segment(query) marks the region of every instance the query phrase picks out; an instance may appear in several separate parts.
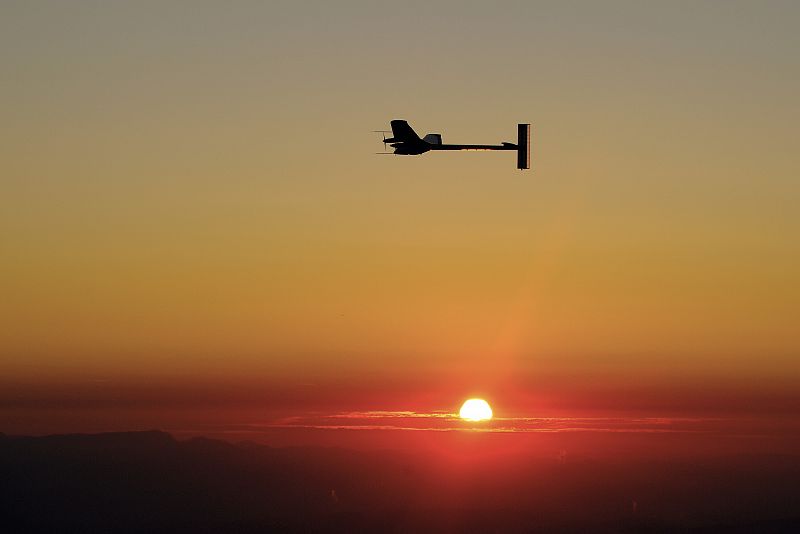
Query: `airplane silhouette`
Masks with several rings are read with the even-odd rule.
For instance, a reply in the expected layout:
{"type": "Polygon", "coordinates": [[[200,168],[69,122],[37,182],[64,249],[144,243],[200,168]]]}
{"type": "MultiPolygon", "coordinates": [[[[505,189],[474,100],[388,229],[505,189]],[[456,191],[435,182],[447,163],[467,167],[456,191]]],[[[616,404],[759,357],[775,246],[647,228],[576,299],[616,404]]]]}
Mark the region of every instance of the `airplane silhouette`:
{"type": "Polygon", "coordinates": [[[393,154],[400,155],[419,155],[429,151],[445,150],[452,151],[517,151],[517,169],[530,169],[530,124],[518,124],[518,143],[503,142],[499,145],[457,144],[443,144],[441,134],[427,134],[421,139],[406,120],[391,120],[392,137],[386,139],[384,131],[377,131],[384,133],[384,145],[388,144],[394,148],[393,154]]]}

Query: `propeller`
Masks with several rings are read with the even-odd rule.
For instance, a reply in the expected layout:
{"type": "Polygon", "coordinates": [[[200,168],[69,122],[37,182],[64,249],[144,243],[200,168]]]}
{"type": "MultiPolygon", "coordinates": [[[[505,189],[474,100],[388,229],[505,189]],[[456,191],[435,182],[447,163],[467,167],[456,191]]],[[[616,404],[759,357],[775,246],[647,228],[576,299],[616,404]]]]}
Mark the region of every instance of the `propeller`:
{"type": "MultiPolygon", "coordinates": [[[[373,131],[373,133],[382,133],[383,137],[384,150],[383,154],[393,154],[389,152],[388,153],[388,149],[386,141],[386,133],[390,133],[387,131],[379,130],[377,131],[373,131]]],[[[378,154],[382,154],[380,153],[375,153],[378,154]]]]}

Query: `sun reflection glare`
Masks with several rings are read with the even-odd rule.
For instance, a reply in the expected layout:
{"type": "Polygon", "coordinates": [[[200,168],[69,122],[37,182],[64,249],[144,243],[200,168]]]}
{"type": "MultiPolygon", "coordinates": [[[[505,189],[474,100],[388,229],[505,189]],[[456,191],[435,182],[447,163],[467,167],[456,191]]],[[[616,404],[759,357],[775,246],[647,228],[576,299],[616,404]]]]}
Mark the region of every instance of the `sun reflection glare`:
{"type": "Polygon", "coordinates": [[[464,402],[459,412],[459,416],[463,419],[469,421],[483,421],[492,419],[493,413],[491,408],[485,400],[472,398],[464,402]]]}

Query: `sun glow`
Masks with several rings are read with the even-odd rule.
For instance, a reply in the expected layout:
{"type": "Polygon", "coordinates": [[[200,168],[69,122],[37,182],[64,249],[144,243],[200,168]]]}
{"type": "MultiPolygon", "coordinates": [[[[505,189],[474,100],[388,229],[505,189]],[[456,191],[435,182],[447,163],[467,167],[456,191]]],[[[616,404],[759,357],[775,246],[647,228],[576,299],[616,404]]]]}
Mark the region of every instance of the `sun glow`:
{"type": "Polygon", "coordinates": [[[486,401],[482,399],[477,399],[473,398],[465,401],[460,410],[459,413],[460,418],[469,421],[481,421],[490,420],[493,415],[492,409],[486,401]]]}

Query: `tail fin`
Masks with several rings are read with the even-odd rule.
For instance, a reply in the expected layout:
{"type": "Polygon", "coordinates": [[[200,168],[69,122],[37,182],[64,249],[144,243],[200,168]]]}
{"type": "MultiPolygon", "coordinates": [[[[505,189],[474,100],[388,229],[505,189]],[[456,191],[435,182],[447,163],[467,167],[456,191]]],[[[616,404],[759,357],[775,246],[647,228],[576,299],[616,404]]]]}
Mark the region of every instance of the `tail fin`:
{"type": "Polygon", "coordinates": [[[409,142],[420,141],[421,139],[405,120],[391,120],[391,127],[393,135],[392,141],[401,142],[409,142]]]}
{"type": "Polygon", "coordinates": [[[531,124],[518,124],[518,141],[517,148],[518,154],[517,169],[530,169],[530,144],[531,124]]]}

